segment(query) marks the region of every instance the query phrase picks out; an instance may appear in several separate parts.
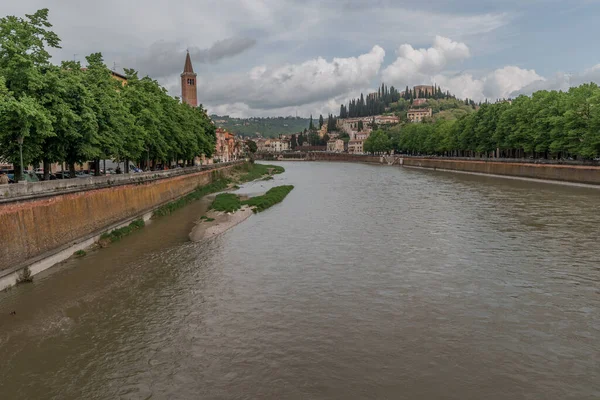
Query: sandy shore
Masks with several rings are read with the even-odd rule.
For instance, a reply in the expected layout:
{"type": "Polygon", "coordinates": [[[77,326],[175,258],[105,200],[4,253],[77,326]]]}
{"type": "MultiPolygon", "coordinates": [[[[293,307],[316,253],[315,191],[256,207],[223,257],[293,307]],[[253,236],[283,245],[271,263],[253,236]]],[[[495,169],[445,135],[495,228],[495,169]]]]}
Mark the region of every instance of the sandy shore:
{"type": "Polygon", "coordinates": [[[251,208],[247,206],[243,206],[241,209],[232,214],[211,210],[205,215],[209,218],[213,218],[215,221],[210,221],[200,220],[195,226],[189,235],[190,240],[197,242],[221,234],[247,219],[254,213],[251,208]]]}

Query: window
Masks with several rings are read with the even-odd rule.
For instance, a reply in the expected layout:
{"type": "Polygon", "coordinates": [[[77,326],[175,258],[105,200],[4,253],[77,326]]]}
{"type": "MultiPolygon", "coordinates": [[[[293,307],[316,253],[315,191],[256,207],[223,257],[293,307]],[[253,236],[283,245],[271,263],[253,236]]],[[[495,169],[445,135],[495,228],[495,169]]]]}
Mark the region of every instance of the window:
{"type": "Polygon", "coordinates": [[[187,79],[187,84],[190,85],[194,85],[194,79],[187,79]]]}

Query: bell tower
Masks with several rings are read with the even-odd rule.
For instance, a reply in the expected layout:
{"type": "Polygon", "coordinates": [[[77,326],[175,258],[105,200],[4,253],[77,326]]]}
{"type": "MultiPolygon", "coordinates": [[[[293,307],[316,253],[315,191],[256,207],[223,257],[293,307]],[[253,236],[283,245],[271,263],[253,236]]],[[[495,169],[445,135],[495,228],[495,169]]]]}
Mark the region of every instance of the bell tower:
{"type": "Polygon", "coordinates": [[[186,57],[183,73],[181,75],[182,101],[193,107],[198,107],[197,92],[197,83],[196,79],[197,75],[193,70],[191,59],[188,50],[186,57]]]}

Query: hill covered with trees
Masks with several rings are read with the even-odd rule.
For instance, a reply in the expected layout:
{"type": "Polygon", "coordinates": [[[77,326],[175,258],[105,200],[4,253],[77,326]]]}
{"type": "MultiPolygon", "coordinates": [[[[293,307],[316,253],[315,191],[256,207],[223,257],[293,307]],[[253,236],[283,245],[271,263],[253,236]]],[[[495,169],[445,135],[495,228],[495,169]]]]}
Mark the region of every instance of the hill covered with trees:
{"type": "Polygon", "coordinates": [[[256,117],[246,118],[237,118],[226,116],[211,115],[211,119],[215,122],[216,126],[224,128],[232,133],[246,137],[255,137],[259,134],[264,137],[269,138],[277,137],[280,134],[291,134],[304,131],[309,128],[310,120],[306,118],[294,117],[290,116],[286,117],[274,117],[260,118],[256,117]]]}
{"type": "Polygon", "coordinates": [[[394,86],[389,87],[383,83],[376,91],[365,96],[362,92],[358,98],[350,100],[349,105],[341,104],[339,118],[352,118],[379,115],[386,112],[405,111],[412,104],[413,100],[418,98],[432,100],[455,99],[455,97],[448,92],[443,92],[440,87],[434,85],[431,91],[426,91],[406,88],[403,92],[399,92],[394,86]]]}

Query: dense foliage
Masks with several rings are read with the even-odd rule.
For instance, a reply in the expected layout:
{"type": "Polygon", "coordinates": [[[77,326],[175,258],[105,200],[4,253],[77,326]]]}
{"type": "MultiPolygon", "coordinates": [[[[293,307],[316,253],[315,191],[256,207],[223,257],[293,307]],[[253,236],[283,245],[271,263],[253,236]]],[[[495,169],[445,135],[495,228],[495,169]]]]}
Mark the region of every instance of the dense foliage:
{"type": "Polygon", "coordinates": [[[64,62],[59,66],[51,63],[48,48],[59,48],[60,39],[51,29],[46,8],[24,17],[8,16],[0,19],[0,158],[20,167],[19,143],[22,139],[23,163],[27,165],[44,161],[45,165],[55,162],[67,162],[72,172],[75,163],[106,158],[144,162],[150,160],[163,163],[173,160],[190,160],[201,154],[211,155],[214,148],[214,128],[202,107],[192,108],[171,97],[157,82],[147,77],[139,79],[135,70],[126,70],[128,84],[124,86],[112,76],[112,72],[106,67],[99,52],[86,57],[87,68],[83,68],[78,62],[64,62]]]}
{"type": "Polygon", "coordinates": [[[571,157],[585,159],[597,157],[600,153],[600,89],[594,82],[571,89],[567,92],[551,91],[539,91],[530,96],[521,96],[510,102],[500,102],[493,104],[484,104],[475,112],[464,115],[455,120],[440,119],[422,123],[408,124],[389,130],[395,149],[405,153],[465,156],[486,155],[504,157],[525,157],[562,158],[571,157]]]}
{"type": "Polygon", "coordinates": [[[292,185],[286,185],[282,186],[274,187],[261,196],[256,196],[242,202],[243,205],[248,205],[252,208],[254,212],[261,212],[280,202],[293,190],[294,186],[292,185]]]}
{"type": "Polygon", "coordinates": [[[390,151],[392,148],[392,143],[389,137],[385,132],[380,130],[375,130],[377,131],[373,131],[365,141],[363,146],[363,150],[368,153],[384,153],[390,151]]]}
{"type": "Polygon", "coordinates": [[[217,195],[211,205],[211,209],[224,212],[232,213],[240,209],[242,204],[240,199],[238,195],[231,193],[222,193],[217,195]]]}

